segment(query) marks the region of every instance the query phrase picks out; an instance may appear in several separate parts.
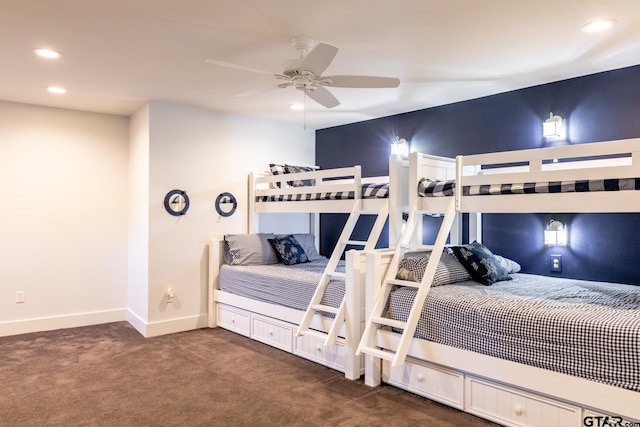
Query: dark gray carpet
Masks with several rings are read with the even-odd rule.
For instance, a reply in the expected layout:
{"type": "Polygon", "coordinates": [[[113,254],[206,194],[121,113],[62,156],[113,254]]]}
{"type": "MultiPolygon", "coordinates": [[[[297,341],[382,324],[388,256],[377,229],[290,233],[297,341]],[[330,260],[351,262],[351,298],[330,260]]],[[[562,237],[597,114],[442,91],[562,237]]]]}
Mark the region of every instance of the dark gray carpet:
{"type": "Polygon", "coordinates": [[[368,426],[489,426],[494,424],[389,386],[369,388],[361,381],[346,381],[343,374],[219,328],[201,330],[145,339],[126,322],[0,338],[0,426],[368,426]]]}

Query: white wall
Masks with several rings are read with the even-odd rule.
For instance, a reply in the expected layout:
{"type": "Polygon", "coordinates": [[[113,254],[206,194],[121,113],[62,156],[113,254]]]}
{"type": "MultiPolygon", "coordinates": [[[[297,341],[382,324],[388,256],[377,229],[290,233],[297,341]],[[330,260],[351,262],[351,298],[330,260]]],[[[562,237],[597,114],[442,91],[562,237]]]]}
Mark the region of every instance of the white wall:
{"type": "Polygon", "coordinates": [[[128,311],[127,320],[139,330],[145,331],[148,316],[149,272],[149,151],[150,144],[149,135],[149,109],[147,104],[131,117],[129,129],[129,157],[128,196],[129,215],[128,238],[128,311]]]}
{"type": "Polygon", "coordinates": [[[125,319],[127,302],[127,198],[128,118],[35,106],[0,101],[0,183],[2,187],[2,205],[0,216],[0,336],[125,319]],[[16,291],[25,291],[25,304],[15,304],[16,291]]]}
{"type": "MultiPolygon", "coordinates": [[[[19,104],[0,101],[0,182],[3,187],[3,208],[0,215],[0,336],[128,319],[145,337],[205,326],[207,309],[207,242],[210,237],[247,232],[247,174],[254,170],[267,170],[270,161],[283,161],[312,164],[315,157],[315,133],[302,127],[215,113],[207,110],[159,102],[150,102],[130,118],[19,104]],[[163,204],[165,194],[173,188],[186,189],[192,203],[187,215],[177,218],[166,213],[163,204]],[[236,194],[239,208],[232,217],[220,218],[213,208],[218,194],[227,191],[236,194]],[[162,297],[168,286],[175,288],[176,298],[168,305],[162,297]],[[15,291],[25,291],[25,304],[15,304],[15,291]]],[[[305,226],[307,220],[288,216],[285,225],[305,226]]],[[[271,226],[278,226],[279,219],[271,218],[271,226]]]]}
{"type": "MultiPolygon", "coordinates": [[[[149,105],[149,258],[148,315],[146,329],[140,332],[148,336],[205,326],[207,309],[207,243],[211,236],[221,237],[225,234],[247,232],[248,172],[256,170],[268,170],[268,162],[285,161],[313,164],[315,156],[315,133],[298,126],[279,124],[273,122],[219,114],[208,110],[152,101],[149,105]],[[185,190],[190,198],[190,207],[186,215],[179,217],[170,216],[164,209],[163,202],[166,193],[173,189],[185,190]],[[215,212],[214,201],[220,192],[232,192],[238,200],[238,207],[234,216],[222,218],[215,212]],[[164,299],[164,293],[169,286],[175,290],[175,300],[168,305],[164,299]]],[[[130,307],[137,303],[129,300],[130,307]]]]}

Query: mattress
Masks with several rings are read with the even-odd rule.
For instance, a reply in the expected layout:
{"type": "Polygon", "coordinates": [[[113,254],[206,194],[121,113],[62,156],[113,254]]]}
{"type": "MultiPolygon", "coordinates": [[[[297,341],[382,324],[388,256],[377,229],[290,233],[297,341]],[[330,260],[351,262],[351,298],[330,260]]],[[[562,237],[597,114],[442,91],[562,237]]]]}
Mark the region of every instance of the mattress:
{"type": "MultiPolygon", "coordinates": [[[[536,183],[535,182],[469,186],[463,186],[463,196],[518,194],[551,193],[582,192],[609,191],[640,190],[640,178],[621,178],[617,179],[608,179],[565,181],[560,181],[536,183]]],[[[419,196],[426,197],[453,196],[455,187],[455,181],[451,180],[445,181],[436,181],[424,178],[419,181],[418,188],[419,196]]]]}
{"type": "MultiPolygon", "coordinates": [[[[355,191],[339,191],[337,192],[318,192],[299,194],[292,194],[268,196],[256,196],[256,202],[270,202],[293,201],[327,200],[336,200],[355,199],[355,191]]],[[[361,185],[361,197],[365,199],[388,198],[389,194],[389,183],[376,184],[372,183],[367,183],[361,185]]]]}
{"type": "MultiPolygon", "coordinates": [[[[280,264],[249,266],[231,266],[225,264],[221,266],[218,278],[218,288],[223,291],[256,300],[300,310],[306,310],[328,262],[326,258],[320,260],[288,266],[280,264]]],[[[343,280],[332,280],[327,287],[322,303],[334,307],[339,307],[345,293],[345,285],[343,280]]],[[[344,261],[340,261],[337,271],[344,272],[344,261]]]]}
{"type": "MultiPolygon", "coordinates": [[[[470,281],[431,288],[415,333],[415,337],[504,359],[640,392],[640,286],[584,281],[523,274],[512,274],[513,280],[500,282],[487,286],[470,281]]],[[[405,321],[416,293],[414,288],[400,288],[391,293],[388,317],[405,321]]]]}

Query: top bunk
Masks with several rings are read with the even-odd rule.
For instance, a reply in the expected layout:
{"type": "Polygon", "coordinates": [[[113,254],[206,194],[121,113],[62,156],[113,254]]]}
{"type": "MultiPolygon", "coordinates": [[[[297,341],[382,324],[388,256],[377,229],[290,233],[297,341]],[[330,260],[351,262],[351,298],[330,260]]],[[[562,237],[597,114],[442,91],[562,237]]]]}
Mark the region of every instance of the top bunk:
{"type": "Polygon", "coordinates": [[[390,156],[390,176],[363,177],[360,165],[348,167],[322,170],[317,168],[270,164],[271,173],[251,173],[249,179],[249,203],[254,213],[351,213],[357,203],[357,209],[377,212],[383,204],[398,203],[402,204],[402,200],[394,199],[393,193],[402,198],[404,191],[392,191],[390,181],[406,181],[408,163],[399,156],[390,156]],[[393,177],[397,173],[399,177],[393,177]]]}
{"type": "Polygon", "coordinates": [[[410,204],[414,209],[442,214],[447,199],[455,197],[456,210],[462,212],[511,213],[552,212],[640,212],[640,173],[640,139],[622,140],[462,156],[452,159],[412,153],[410,160],[410,204]],[[452,176],[451,167],[454,162],[456,170],[452,176]]]}

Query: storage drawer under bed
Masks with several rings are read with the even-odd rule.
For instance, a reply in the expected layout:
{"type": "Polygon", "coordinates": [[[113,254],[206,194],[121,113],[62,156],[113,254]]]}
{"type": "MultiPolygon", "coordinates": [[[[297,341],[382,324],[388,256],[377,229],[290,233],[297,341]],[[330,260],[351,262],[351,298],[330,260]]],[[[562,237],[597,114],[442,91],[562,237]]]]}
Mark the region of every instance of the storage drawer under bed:
{"type": "Polygon", "coordinates": [[[250,313],[240,309],[222,304],[217,304],[217,322],[220,327],[224,328],[248,337],[251,335],[251,330],[250,313]]]}
{"type": "Polygon", "coordinates": [[[555,426],[559,427],[582,426],[582,409],[573,405],[544,397],[487,380],[468,376],[466,380],[466,398],[467,412],[471,413],[507,426],[555,426]]]}
{"type": "Polygon", "coordinates": [[[288,352],[293,352],[293,325],[274,319],[253,314],[251,316],[251,338],[264,343],[288,352]]]}
{"type": "Polygon", "coordinates": [[[324,346],[323,340],[317,337],[307,336],[304,335],[296,337],[295,341],[294,354],[312,360],[340,371],[344,372],[345,368],[345,362],[346,352],[343,345],[337,343],[330,346],[324,346]]]}
{"type": "Polygon", "coordinates": [[[441,402],[453,407],[460,409],[464,409],[464,374],[454,370],[425,362],[410,361],[408,358],[404,365],[392,368],[389,361],[383,361],[383,380],[388,383],[407,390],[419,395],[441,402]]]}

